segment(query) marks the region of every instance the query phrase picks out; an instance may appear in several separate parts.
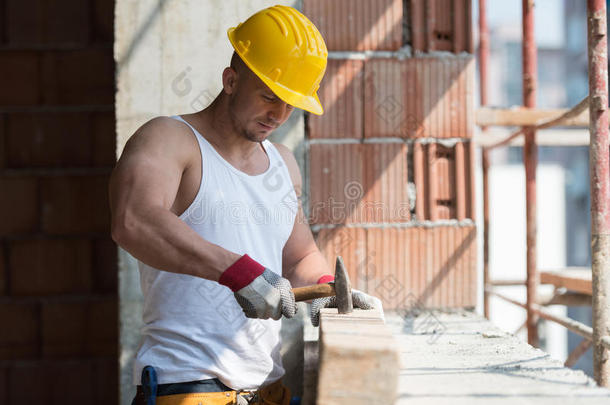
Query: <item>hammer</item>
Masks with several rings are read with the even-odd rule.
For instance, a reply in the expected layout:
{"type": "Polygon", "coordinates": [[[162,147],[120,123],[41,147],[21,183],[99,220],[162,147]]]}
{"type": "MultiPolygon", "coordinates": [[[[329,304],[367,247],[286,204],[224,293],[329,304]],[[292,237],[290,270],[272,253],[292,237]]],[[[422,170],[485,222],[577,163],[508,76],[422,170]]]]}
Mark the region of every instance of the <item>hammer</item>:
{"type": "Polygon", "coordinates": [[[353,312],[352,293],[351,285],[349,279],[343,260],[341,256],[337,256],[335,270],[335,281],[330,283],[326,283],[291,289],[295,296],[295,301],[304,301],[317,298],[336,296],[338,313],[343,314],[353,312]]]}

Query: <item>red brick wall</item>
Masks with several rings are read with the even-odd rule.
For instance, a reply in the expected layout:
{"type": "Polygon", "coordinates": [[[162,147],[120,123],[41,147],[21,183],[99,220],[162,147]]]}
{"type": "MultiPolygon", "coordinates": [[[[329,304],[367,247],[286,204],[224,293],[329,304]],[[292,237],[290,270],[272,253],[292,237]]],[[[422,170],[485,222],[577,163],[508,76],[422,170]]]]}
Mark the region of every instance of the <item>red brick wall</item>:
{"type": "Polygon", "coordinates": [[[473,178],[474,148],[472,142],[474,61],[471,43],[470,0],[385,0],[376,2],[304,0],[304,11],[320,28],[327,41],[330,55],[327,72],[320,89],[320,97],[326,111],[323,116],[308,115],[307,124],[310,223],[316,231],[317,242],[330,264],[334,264],[336,255],[343,255],[353,285],[380,297],[386,308],[407,309],[413,305],[435,307],[473,307],[476,303],[476,239],[473,178]],[[410,53],[398,50],[405,45],[410,47],[410,53]]]}
{"type": "Polygon", "coordinates": [[[117,250],[109,235],[109,213],[107,195],[107,180],[115,159],[113,29],[114,2],[101,0],[66,0],[59,2],[40,0],[5,0],[0,2],[0,163],[0,376],[0,404],[61,403],[114,404],[118,402],[117,250]]]}

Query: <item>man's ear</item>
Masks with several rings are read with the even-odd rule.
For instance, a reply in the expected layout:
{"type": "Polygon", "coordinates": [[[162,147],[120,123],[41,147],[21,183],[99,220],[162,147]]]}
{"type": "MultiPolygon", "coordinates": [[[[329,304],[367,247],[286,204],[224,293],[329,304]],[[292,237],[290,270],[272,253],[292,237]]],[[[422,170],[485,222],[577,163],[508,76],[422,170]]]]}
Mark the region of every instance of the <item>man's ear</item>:
{"type": "Polygon", "coordinates": [[[224,92],[228,94],[232,94],[237,86],[238,74],[234,68],[230,67],[226,67],[223,72],[222,76],[223,86],[224,92]]]}

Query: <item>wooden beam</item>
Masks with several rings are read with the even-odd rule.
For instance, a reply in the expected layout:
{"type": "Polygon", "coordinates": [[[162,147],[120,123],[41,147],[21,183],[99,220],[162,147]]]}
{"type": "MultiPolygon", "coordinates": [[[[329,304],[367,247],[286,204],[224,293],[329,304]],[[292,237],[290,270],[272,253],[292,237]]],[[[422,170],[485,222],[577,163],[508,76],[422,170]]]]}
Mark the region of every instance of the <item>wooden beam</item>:
{"type": "MultiPolygon", "coordinates": [[[[568,112],[570,109],[542,109],[538,108],[526,109],[521,107],[507,108],[499,108],[481,107],[476,110],[475,115],[475,121],[478,126],[534,126],[544,121],[552,119],[568,112]]],[[[565,121],[561,126],[574,127],[587,127],[589,124],[589,114],[587,109],[576,116],[565,121]]]]}
{"type": "Polygon", "coordinates": [[[506,279],[504,280],[493,280],[489,281],[489,284],[493,286],[522,286],[526,284],[526,280],[516,280],[506,279]]]}
{"type": "Polygon", "coordinates": [[[569,290],[589,295],[592,295],[592,274],[590,269],[586,268],[572,268],[568,269],[564,269],[555,271],[541,271],[540,273],[541,283],[548,284],[552,284],[557,288],[563,287],[569,290]]]}
{"type": "Polygon", "coordinates": [[[560,288],[561,289],[556,289],[554,293],[550,295],[543,295],[539,296],[539,304],[544,306],[553,305],[576,306],[592,306],[592,299],[591,295],[570,291],[560,288]]]}
{"type": "Polygon", "coordinates": [[[588,350],[592,343],[590,339],[583,338],[577,346],[569,355],[564,364],[565,367],[572,367],[578,360],[588,350]]]}
{"type": "Polygon", "coordinates": [[[378,310],[356,310],[348,314],[338,314],[336,309],[321,309],[320,321],[319,362],[317,393],[317,405],[344,404],[364,405],[369,404],[393,404],[397,399],[398,380],[400,368],[398,345],[389,328],[384,324],[383,317],[378,310]]]}
{"type": "MultiPolygon", "coordinates": [[[[589,129],[572,127],[570,128],[554,128],[537,131],[537,144],[540,146],[589,146],[589,129]]],[[[511,133],[508,127],[491,127],[484,131],[477,131],[474,135],[474,141],[477,146],[485,147],[493,145],[507,138],[511,133]]],[[[509,146],[523,146],[523,137],[518,137],[510,141],[509,146]]]]}

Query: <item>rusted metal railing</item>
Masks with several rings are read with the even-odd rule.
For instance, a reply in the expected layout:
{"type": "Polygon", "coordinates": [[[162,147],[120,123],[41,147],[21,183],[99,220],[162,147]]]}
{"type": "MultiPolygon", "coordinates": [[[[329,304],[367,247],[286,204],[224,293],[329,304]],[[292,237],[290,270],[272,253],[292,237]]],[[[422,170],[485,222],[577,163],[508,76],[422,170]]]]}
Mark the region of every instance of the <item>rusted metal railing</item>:
{"type": "MultiPolygon", "coordinates": [[[[489,37],[486,10],[486,0],[479,0],[479,48],[478,52],[479,56],[480,102],[481,107],[487,105],[487,81],[489,50],[489,37]]],[[[483,272],[484,286],[489,282],[489,237],[488,233],[489,229],[489,210],[488,189],[489,185],[488,180],[489,158],[489,154],[483,147],[482,152],[483,178],[483,205],[484,225],[483,272]]],[[[490,318],[488,293],[484,290],[484,316],[489,319],[490,318]]],[[[481,130],[485,133],[486,128],[482,126],[481,130]]]]}
{"type": "MultiPolygon", "coordinates": [[[[527,276],[527,309],[528,315],[527,320],[528,342],[531,346],[539,347],[539,340],[537,327],[538,317],[532,306],[537,303],[537,293],[539,282],[536,258],[537,250],[537,226],[536,222],[537,214],[536,176],[537,160],[536,129],[529,127],[524,130],[525,141],[523,149],[523,158],[526,175],[526,232],[527,250],[526,254],[527,276]]],[[[537,50],[534,33],[534,0],[522,0],[522,18],[523,38],[522,42],[523,84],[523,105],[528,108],[535,108],[536,104],[537,82],[537,50]]]]}
{"type": "MultiPolygon", "coordinates": [[[[586,338],[570,355],[566,361],[566,365],[571,365],[588,349],[590,340],[594,350],[594,376],[598,384],[606,387],[610,385],[610,283],[610,184],[608,124],[608,67],[606,5],[605,0],[587,0],[588,51],[589,71],[589,96],[571,109],[558,117],[540,123],[534,126],[523,127],[502,141],[482,149],[484,224],[484,314],[489,319],[489,296],[492,294],[527,310],[526,324],[528,332],[528,343],[538,346],[537,322],[539,317],[558,323],[586,338]],[[592,270],[592,294],[593,328],[566,317],[561,317],[545,312],[538,301],[537,292],[540,278],[536,264],[536,173],[537,159],[536,130],[560,125],[583,112],[589,107],[590,149],[591,228],[592,270]],[[508,145],[510,141],[521,135],[525,137],[523,156],[526,173],[527,280],[493,281],[489,275],[489,152],[494,148],[508,145]],[[527,289],[527,303],[521,303],[494,291],[492,286],[517,285],[524,283],[527,289]]],[[[525,108],[534,108],[536,92],[536,46],[534,36],[534,1],[523,0],[523,95],[525,108]]],[[[485,0],[479,0],[479,26],[481,43],[479,48],[481,88],[481,105],[487,105],[487,61],[489,56],[488,33],[485,13],[486,7],[485,0]]]]}
{"type": "Polygon", "coordinates": [[[589,150],[590,170],[592,274],[593,345],[594,357],[594,377],[600,386],[610,386],[610,361],[608,347],[603,344],[603,340],[610,334],[610,316],[608,308],[610,301],[610,190],[609,163],[608,116],[608,72],[606,0],[587,0],[589,94],[591,101],[589,110],[590,124],[590,146],[589,150]]]}
{"type": "MultiPolygon", "coordinates": [[[[557,323],[563,326],[569,330],[589,340],[593,340],[594,332],[592,328],[580,322],[574,320],[568,317],[561,316],[552,314],[544,310],[540,304],[533,304],[531,307],[537,316],[557,323]]],[[[520,302],[496,291],[489,287],[487,288],[488,292],[495,296],[520,307],[527,309],[528,305],[520,302]]],[[[605,336],[604,339],[600,339],[600,345],[606,348],[610,348],[610,336],[605,336]]]]}

